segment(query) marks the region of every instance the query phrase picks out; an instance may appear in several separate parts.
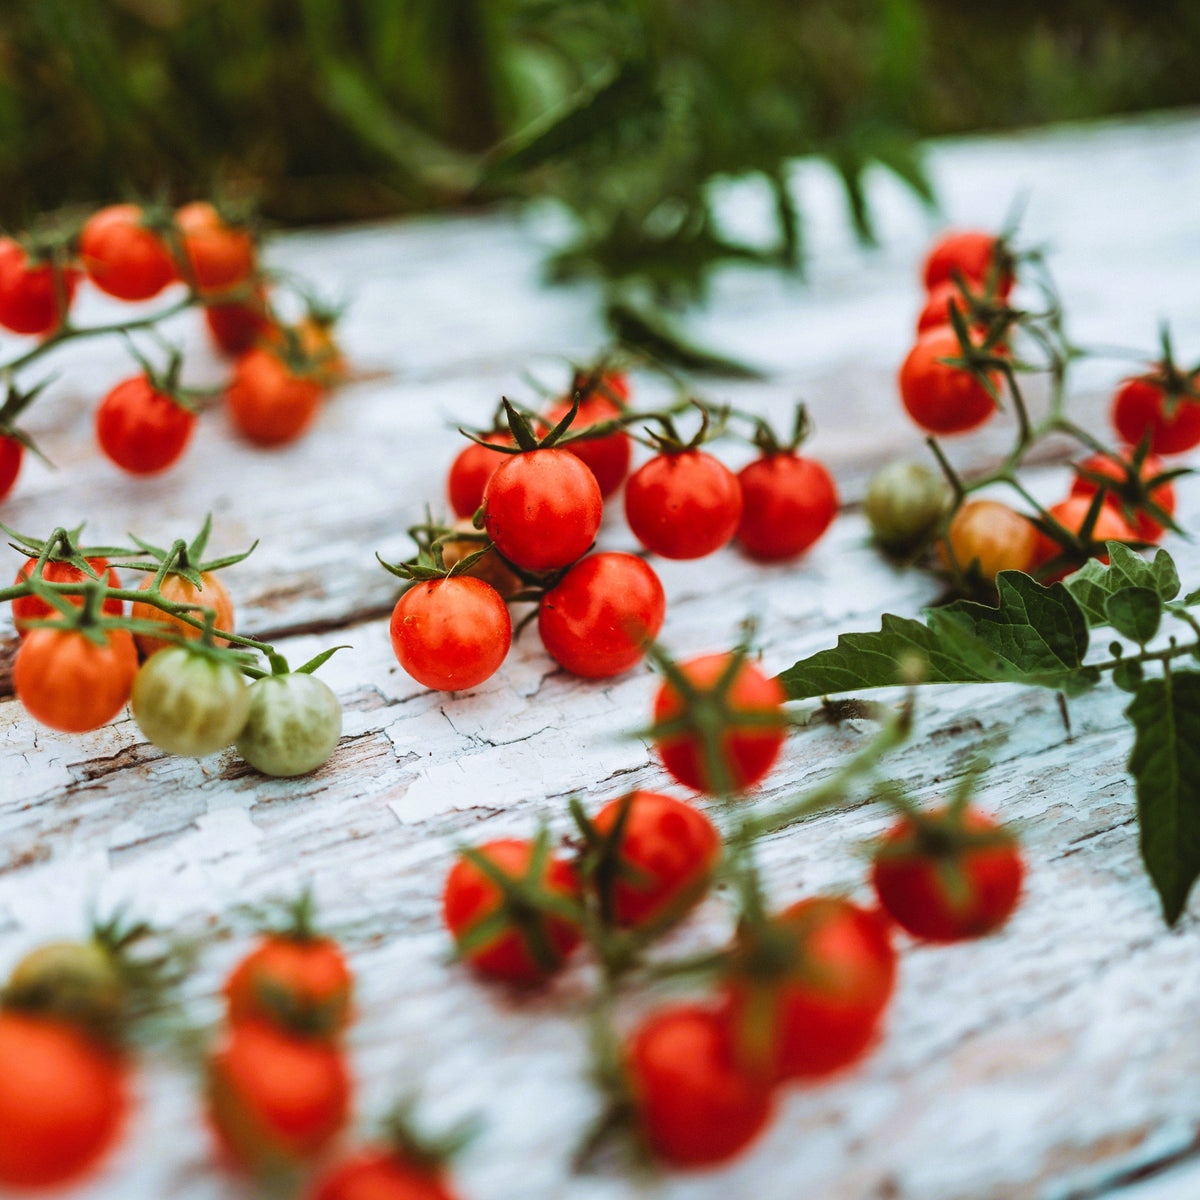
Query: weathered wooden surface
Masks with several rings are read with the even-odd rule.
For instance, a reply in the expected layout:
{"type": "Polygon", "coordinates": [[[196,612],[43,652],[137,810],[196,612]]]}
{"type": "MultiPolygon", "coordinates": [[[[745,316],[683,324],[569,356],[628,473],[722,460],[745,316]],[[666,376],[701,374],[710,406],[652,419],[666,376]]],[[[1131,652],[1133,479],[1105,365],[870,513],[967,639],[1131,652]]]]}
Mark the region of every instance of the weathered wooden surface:
{"type": "MultiPolygon", "coordinates": [[[[351,1046],[367,1119],[397,1094],[419,1086],[434,1119],[482,1108],[490,1123],[458,1172],[464,1198],[613,1200],[643,1193],[699,1200],[909,1200],[1173,1200],[1200,1194],[1194,1158],[1200,1150],[1200,932],[1193,912],[1167,933],[1138,861],[1122,697],[1107,691],[1074,702],[1069,740],[1051,695],[1013,688],[943,688],[923,699],[918,736],[891,765],[923,800],[941,796],[980,749],[991,757],[986,802],[1023,826],[1031,877],[1024,905],[1004,933],[966,948],[906,948],[896,1003],[879,1051],[856,1073],[829,1086],[789,1092],[763,1144],[726,1173],[648,1184],[567,1174],[568,1151],[595,1108],[583,1079],[586,966],[574,967],[547,996],[517,1001],[479,986],[449,962],[437,911],[440,883],[458,841],[528,833],[543,816],[561,833],[567,794],[602,801],[632,786],[670,787],[643,744],[619,736],[645,720],[652,686],[648,671],[593,685],[555,671],[531,632],[477,692],[453,698],[421,690],[394,664],[385,630],[395,587],[372,558],[406,553],[404,528],[439,491],[456,443],[445,422],[483,419],[501,391],[526,395],[521,369],[561,380],[556,354],[589,355],[602,338],[588,291],[539,287],[540,224],[496,214],[287,237],[274,259],[354,298],[344,338],[355,365],[378,376],[345,388],[302,444],[266,454],[234,441],[220,413],[204,421],[186,462],[162,481],[129,481],[91,446],[90,412],[100,393],[128,369],[119,344],[86,345],[61,356],[62,378],[30,422],[60,470],[31,465],[2,519],[32,533],[86,518],[96,540],[185,536],[212,509],[215,553],[263,540],[252,559],[227,573],[244,631],[271,636],[295,657],[336,641],[353,644],[321,672],[346,704],[345,740],[326,768],[298,782],[262,779],[230,753],[199,764],[158,754],[126,717],[91,735],[67,738],[33,726],[7,692],[11,629],[0,662],[0,971],[36,941],[79,934],[90,908],[126,903],[148,918],[212,940],[190,990],[199,1018],[216,1016],[215,987],[245,943],[240,906],[314,882],[326,920],[345,938],[362,986],[351,1046]]],[[[951,218],[997,225],[1016,191],[1030,190],[1026,237],[1047,242],[1079,341],[1152,350],[1157,320],[1170,317],[1185,356],[1200,356],[1200,119],[1178,119],[979,140],[938,147],[932,160],[951,218]]],[[[887,180],[876,181],[884,249],[866,256],[852,245],[832,179],[807,165],[798,172],[814,252],[809,285],[742,270],[723,275],[697,330],[771,371],[766,383],[710,386],[710,394],[781,417],[798,394],[808,397],[820,431],[812,449],[832,465],[849,501],[878,462],[922,449],[895,396],[893,377],[920,302],[913,268],[932,226],[887,180]]],[[[863,520],[851,511],[798,568],[759,569],[727,551],[699,564],[662,564],[669,605],[664,641],[681,655],[726,646],[743,616],[759,617],[764,661],[773,671],[890,611],[912,613],[933,594],[927,580],[888,569],[866,546],[863,520]]],[[[214,1200],[243,1193],[213,1169],[187,1069],[152,1060],[132,1136],[87,1198],[214,1200]]],[[[854,848],[885,826],[882,812],[865,805],[813,819],[768,841],[762,857],[780,903],[820,888],[858,889],[863,868],[854,848]]],[[[764,796],[781,796],[828,773],[868,732],[849,726],[797,734],[764,796]]],[[[1127,366],[1111,361],[1080,371],[1078,414],[1102,422],[1104,392],[1127,366]]],[[[1002,423],[953,447],[963,464],[985,462],[1009,437],[1002,423]]],[[[715,900],[679,939],[694,946],[722,937],[727,911],[715,900]]],[[[200,377],[217,378],[194,324],[179,323],[200,377]]],[[[1182,523],[1200,525],[1200,483],[1179,487],[1182,523]]],[[[1174,540],[1185,582],[1200,582],[1200,550],[1174,540]]],[[[756,197],[731,193],[730,221],[754,224],[756,197]]],[[[1046,468],[1035,483],[1050,498],[1064,487],[1062,468],[1046,468]]],[[[600,541],[621,549],[631,538],[610,515],[600,541]]],[[[639,401],[658,394],[652,380],[637,380],[639,401]]]]}

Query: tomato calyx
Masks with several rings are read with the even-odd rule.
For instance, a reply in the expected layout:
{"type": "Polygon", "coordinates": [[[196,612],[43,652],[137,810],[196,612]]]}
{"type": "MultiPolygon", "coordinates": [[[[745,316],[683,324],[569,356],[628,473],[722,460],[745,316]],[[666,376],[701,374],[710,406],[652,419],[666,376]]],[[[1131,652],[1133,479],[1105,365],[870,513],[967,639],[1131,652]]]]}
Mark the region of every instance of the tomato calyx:
{"type": "Polygon", "coordinates": [[[700,415],[700,425],[690,438],[685,439],[679,432],[674,419],[675,413],[671,411],[641,414],[642,419],[653,419],[660,427],[658,431],[645,427],[645,437],[636,439],[662,455],[676,455],[695,450],[721,436],[732,413],[732,409],[728,406],[712,407],[693,397],[689,397],[682,409],[694,408],[700,415]]]}
{"type": "MultiPolygon", "coordinates": [[[[1035,577],[1054,580],[1079,568],[1092,558],[1103,557],[1108,554],[1106,542],[1094,536],[1097,525],[1104,511],[1108,490],[1107,486],[1101,485],[1092,496],[1085,516],[1077,531],[1070,529],[1061,523],[1051,512],[1043,510],[1036,515],[1026,517],[1044,536],[1059,547],[1059,552],[1049,559],[1039,563],[1034,573],[1035,577]]],[[[1134,538],[1124,543],[1135,549],[1145,548],[1151,543],[1134,538]]]]}
{"type": "Polygon", "coordinates": [[[190,542],[178,538],[169,548],[158,547],[134,535],[129,535],[142,556],[150,558],[150,562],[133,559],[113,564],[123,569],[130,569],[153,574],[156,589],[168,575],[179,576],[199,590],[203,585],[201,576],[243,562],[258,546],[257,538],[247,550],[209,560],[204,559],[212,527],[212,514],[208,513],[200,530],[190,542]]]}
{"type": "Polygon", "coordinates": [[[201,389],[184,387],[181,382],[183,363],[183,352],[174,345],[165,344],[168,356],[166,366],[160,369],[155,367],[140,351],[129,334],[124,334],[128,350],[138,364],[147,383],[154,392],[169,399],[174,405],[188,413],[197,414],[205,404],[221,394],[222,388],[201,389]]]}
{"type": "Polygon", "coordinates": [[[1161,357],[1152,366],[1150,370],[1138,378],[1160,389],[1163,397],[1162,411],[1165,420],[1171,420],[1176,416],[1181,404],[1200,401],[1200,363],[1189,371],[1178,366],[1175,359],[1169,326],[1165,321],[1160,328],[1161,357]]]}
{"type": "Polygon", "coordinates": [[[400,1162],[420,1172],[436,1176],[442,1174],[482,1133],[483,1121],[479,1114],[472,1114],[439,1131],[428,1129],[418,1120],[419,1096],[412,1091],[396,1101],[380,1122],[380,1143],[400,1162]]]}
{"type": "Polygon", "coordinates": [[[765,457],[773,457],[781,455],[795,454],[804,442],[812,436],[814,427],[804,401],[797,401],[790,436],[782,438],[765,418],[750,415],[754,425],[753,432],[749,440],[765,457]]]}
{"type": "Polygon", "coordinates": [[[1179,533],[1184,532],[1170,511],[1155,498],[1154,492],[1181,477],[1194,473],[1192,468],[1180,467],[1146,473],[1150,457],[1150,436],[1148,432],[1130,454],[1124,455],[1102,448],[1092,458],[1072,466],[1077,479],[1094,485],[1097,490],[1107,490],[1109,502],[1115,504],[1127,522],[1136,529],[1139,516],[1145,516],[1157,525],[1179,533]]]}
{"type": "Polygon", "coordinates": [[[48,385],[53,381],[50,377],[28,389],[22,391],[12,381],[8,385],[4,400],[0,405],[0,436],[12,439],[50,465],[48,460],[30,435],[16,424],[17,420],[48,385]]]}
{"type": "MultiPolygon", "coordinates": [[[[556,424],[540,437],[535,429],[536,419],[519,409],[506,397],[501,398],[501,408],[514,444],[508,445],[485,440],[487,435],[477,435],[460,427],[459,432],[474,442],[494,452],[507,455],[517,455],[543,449],[552,448],[560,444],[578,413],[582,397],[581,393],[574,392],[567,412],[556,424]]],[[[598,436],[591,431],[600,428],[599,424],[588,429],[589,436],[598,436]]]]}

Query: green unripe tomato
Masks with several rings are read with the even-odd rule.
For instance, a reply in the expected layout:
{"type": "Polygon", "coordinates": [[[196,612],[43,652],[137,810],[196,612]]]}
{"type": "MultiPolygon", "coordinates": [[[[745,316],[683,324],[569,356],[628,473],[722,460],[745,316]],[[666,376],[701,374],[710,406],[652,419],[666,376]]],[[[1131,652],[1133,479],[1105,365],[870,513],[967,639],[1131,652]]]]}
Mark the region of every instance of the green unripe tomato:
{"type": "Polygon", "coordinates": [[[880,469],[870,481],[864,503],[864,509],[876,542],[887,554],[906,557],[930,542],[953,500],[950,488],[939,473],[919,463],[893,462],[880,469]]]}
{"type": "Polygon", "coordinates": [[[237,750],[249,764],[265,774],[285,777],[305,774],[322,765],[332,754],[340,738],[342,719],[341,705],[333,691],[321,680],[306,672],[262,677],[249,688],[250,716],[237,742],[237,750]]]}
{"type": "Polygon", "coordinates": [[[107,949],[97,941],[49,943],[36,948],[19,961],[11,973],[5,989],[5,1003],[21,1009],[50,1014],[103,1029],[117,1029],[123,1015],[127,989],[116,963],[107,949]]]}
{"type": "Polygon", "coordinates": [[[201,758],[231,745],[241,731],[249,715],[249,692],[241,672],[232,664],[179,645],[158,651],[143,664],[135,679],[130,702],[136,722],[149,741],[169,753],[201,758]]]}

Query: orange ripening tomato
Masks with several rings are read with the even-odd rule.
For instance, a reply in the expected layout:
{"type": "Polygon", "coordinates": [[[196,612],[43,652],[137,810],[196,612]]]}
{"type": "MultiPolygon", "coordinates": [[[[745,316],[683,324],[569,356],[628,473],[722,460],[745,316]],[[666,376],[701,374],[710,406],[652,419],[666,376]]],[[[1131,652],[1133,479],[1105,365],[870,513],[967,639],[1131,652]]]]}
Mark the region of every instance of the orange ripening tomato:
{"type": "Polygon", "coordinates": [[[197,288],[202,294],[212,294],[230,290],[249,279],[255,270],[256,261],[254,241],[248,229],[227,224],[213,205],[205,201],[196,201],[181,207],[176,214],[176,223],[181,234],[183,249],[197,288]]]}
{"type": "Polygon", "coordinates": [[[177,267],[167,244],[159,233],[145,224],[145,213],[138,205],[118,204],[99,209],[85,224],[80,235],[79,250],[84,267],[90,279],[102,291],[121,300],[136,302],[152,298],[178,279],[177,267]]]}
{"type": "MultiPolygon", "coordinates": [[[[1038,530],[1030,521],[1007,505],[989,498],[964,502],[952,518],[947,535],[955,560],[965,573],[974,561],[984,580],[994,583],[998,574],[1003,570],[1031,571],[1035,564],[1038,545],[1038,530]]],[[[944,546],[939,546],[944,561],[948,561],[944,546]]]]}
{"type": "Polygon", "coordinates": [[[123,1059],[72,1024],[50,1017],[14,1010],[1,1010],[0,1015],[0,1186],[24,1189],[58,1189],[77,1182],[92,1173],[119,1138],[130,1107],[127,1067],[123,1059]]]}
{"type": "Polygon", "coordinates": [[[325,390],[316,379],[295,372],[272,351],[259,348],[250,350],[237,359],[232,378],[225,392],[226,406],[234,426],[247,439],[262,446],[273,446],[288,443],[300,437],[316,418],[325,390]]]}
{"type": "MultiPolygon", "coordinates": [[[[1105,502],[1121,514],[1131,525],[1139,539],[1151,542],[1159,541],[1166,528],[1151,516],[1146,509],[1136,504],[1127,503],[1116,490],[1108,492],[1105,502]]],[[[1125,485],[1128,477],[1122,466],[1107,456],[1096,454],[1076,466],[1077,472],[1088,472],[1111,480],[1118,485],[1125,485]]],[[[1176,503],[1175,491],[1172,483],[1168,481],[1151,488],[1148,497],[1169,516],[1173,516],[1176,503]]],[[[1078,473],[1072,484],[1071,494],[1090,497],[1099,489],[1098,482],[1078,473]]],[[[1165,470],[1162,461],[1150,454],[1141,465],[1140,476],[1142,481],[1153,480],[1165,470]]],[[[1131,456],[1127,451],[1123,456],[1126,462],[1130,462],[1131,456]]]]}
{"type": "MultiPolygon", "coordinates": [[[[181,576],[169,573],[162,581],[161,591],[165,599],[178,604],[195,604],[213,608],[215,612],[214,628],[234,633],[234,611],[232,601],[223,583],[214,573],[205,572],[200,575],[202,587],[199,591],[187,580],[181,576]]],[[[200,639],[201,631],[149,604],[136,601],[131,607],[130,616],[135,619],[161,623],[171,634],[191,640],[200,639]]],[[[175,643],[149,634],[139,633],[134,638],[143,656],[149,657],[158,650],[175,643]]],[[[139,590],[148,590],[152,585],[154,576],[148,576],[139,590]]],[[[227,645],[226,639],[214,638],[215,645],[227,645]]],[[[203,614],[198,610],[190,615],[202,620],[203,614]]]]}
{"type": "Polygon", "coordinates": [[[267,346],[281,353],[286,353],[290,339],[294,342],[301,355],[310,363],[312,376],[325,386],[333,387],[348,377],[349,369],[335,335],[335,321],[310,315],[303,318],[296,324],[285,328],[278,325],[269,325],[264,337],[267,346]]]}
{"type": "MultiPolygon", "coordinates": [[[[15,598],[12,603],[14,620],[20,635],[25,636],[24,622],[57,617],[58,613],[50,603],[35,595],[15,598]]],[[[88,577],[78,568],[69,563],[48,561],[43,568],[42,578],[49,583],[75,583],[85,581],[88,577]]],[[[97,577],[105,580],[108,587],[117,589],[121,584],[116,573],[109,567],[106,558],[90,558],[86,560],[95,572],[97,577]]],[[[118,598],[109,596],[104,600],[102,610],[105,615],[118,616],[123,613],[123,602],[118,598]]],[[[20,584],[30,577],[38,561],[31,558],[21,567],[14,582],[20,584]]],[[[67,601],[77,607],[82,606],[82,596],[63,596],[67,601]]]]}
{"type": "Polygon", "coordinates": [[[18,699],[36,721],[63,732],[84,732],[96,729],[117,715],[129,699],[138,667],[137,653],[131,635],[124,629],[105,629],[99,644],[77,629],[40,628],[31,630],[19,648],[13,667],[13,686],[18,699]]]}
{"type": "MultiPolygon", "coordinates": [[[[922,334],[902,364],[899,376],[901,398],[905,408],[916,423],[929,432],[942,435],[968,432],[983,424],[997,411],[996,404],[980,380],[968,370],[942,361],[962,358],[962,349],[953,326],[936,326],[922,334]]],[[[1002,379],[998,372],[990,374],[992,385],[998,389],[1002,379]]]]}
{"type": "Polygon", "coordinates": [[[933,244],[924,264],[922,274],[925,289],[931,292],[939,285],[952,280],[957,272],[976,290],[982,290],[990,283],[995,283],[995,294],[1002,299],[1007,298],[1015,281],[1012,266],[1002,240],[993,234],[980,231],[950,231],[933,244]]]}

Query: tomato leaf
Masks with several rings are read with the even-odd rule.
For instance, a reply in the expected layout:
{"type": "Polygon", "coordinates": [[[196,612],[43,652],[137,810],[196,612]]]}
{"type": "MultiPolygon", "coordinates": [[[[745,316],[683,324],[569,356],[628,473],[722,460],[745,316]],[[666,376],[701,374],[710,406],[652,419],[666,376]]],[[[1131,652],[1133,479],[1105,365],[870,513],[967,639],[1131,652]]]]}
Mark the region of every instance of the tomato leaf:
{"type": "Polygon", "coordinates": [[[1132,587],[1152,590],[1163,602],[1172,601],[1180,589],[1180,581],[1173,559],[1165,550],[1159,549],[1150,563],[1121,543],[1109,542],[1107,546],[1111,562],[1106,565],[1093,558],[1064,582],[1080,606],[1092,628],[1111,624],[1106,607],[1108,598],[1123,588],[1132,587]]]}
{"type": "Polygon", "coordinates": [[[1160,625],[1163,608],[1162,601],[1155,589],[1143,587],[1126,587],[1118,590],[1106,598],[1104,607],[1108,622],[1117,633],[1144,646],[1154,637],[1160,625]]]}
{"type": "Polygon", "coordinates": [[[1172,925],[1180,916],[1200,869],[1200,673],[1175,671],[1143,682],[1125,712],[1137,731],[1128,767],[1136,782],[1142,858],[1159,896],[1166,921],[1172,925]]]}

